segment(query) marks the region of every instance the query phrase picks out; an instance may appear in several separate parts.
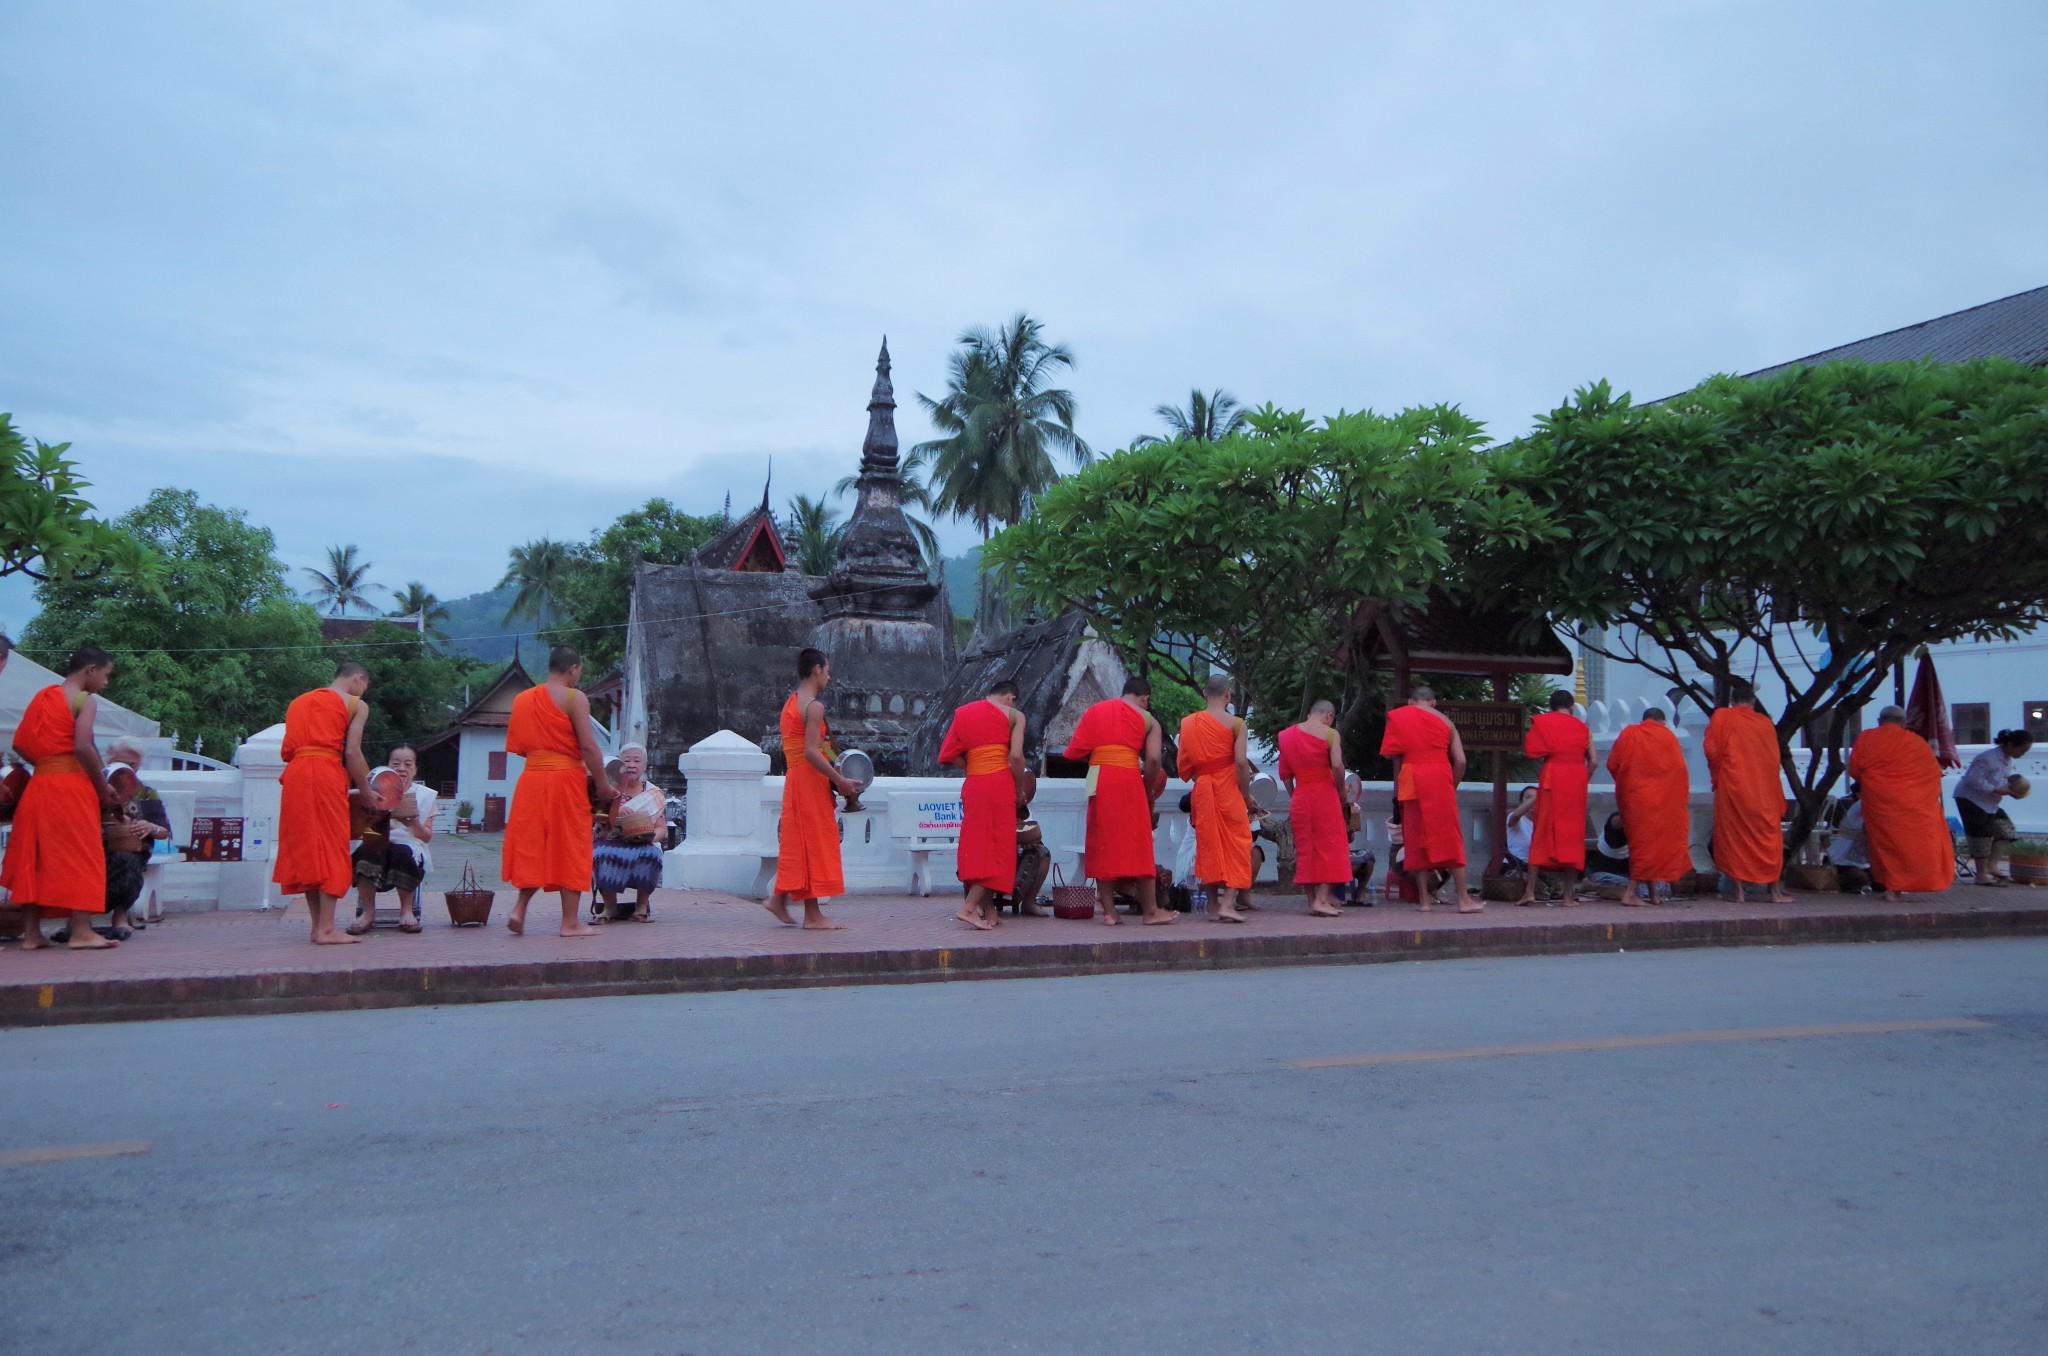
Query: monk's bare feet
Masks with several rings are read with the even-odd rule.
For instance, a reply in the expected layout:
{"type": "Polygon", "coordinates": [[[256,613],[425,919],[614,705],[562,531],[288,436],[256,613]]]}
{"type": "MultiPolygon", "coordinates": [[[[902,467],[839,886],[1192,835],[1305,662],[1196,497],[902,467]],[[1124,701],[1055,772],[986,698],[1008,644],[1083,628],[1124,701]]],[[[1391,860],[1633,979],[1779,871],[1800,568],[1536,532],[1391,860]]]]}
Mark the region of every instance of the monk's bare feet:
{"type": "Polygon", "coordinates": [[[1113,906],[1111,909],[1103,913],[1100,920],[1103,924],[1113,926],[1120,925],[1121,921],[1113,906]]]}
{"type": "Polygon", "coordinates": [[[1456,911],[1461,914],[1466,914],[1482,912],[1485,907],[1485,902],[1476,898],[1468,896],[1458,901],[1456,911]]]}
{"type": "Polygon", "coordinates": [[[362,939],[357,936],[350,935],[346,932],[331,929],[323,933],[313,933],[310,939],[313,944],[327,945],[359,944],[362,939]]]}
{"type": "Polygon", "coordinates": [[[1526,894],[1515,901],[1516,905],[1522,907],[1530,907],[1535,906],[1538,902],[1533,894],[1526,894]]]}
{"type": "Polygon", "coordinates": [[[1213,922],[1242,924],[1247,921],[1242,915],[1230,909],[1225,909],[1218,912],[1214,912],[1209,915],[1209,920],[1213,922]]]}
{"type": "Polygon", "coordinates": [[[1148,926],[1165,925],[1175,923],[1179,920],[1179,914],[1170,910],[1159,910],[1151,915],[1143,918],[1142,922],[1148,926]]]}
{"type": "Polygon", "coordinates": [[[515,936],[523,935],[525,924],[525,911],[523,907],[518,907],[506,918],[506,929],[515,936]]]}
{"type": "Polygon", "coordinates": [[[1887,891],[1883,898],[1888,902],[1909,902],[1906,895],[1897,891],[1887,891]]]}
{"type": "Polygon", "coordinates": [[[1565,907],[1579,907],[1584,901],[1579,898],[1575,895],[1568,895],[1561,898],[1558,902],[1565,907]]]}
{"type": "Polygon", "coordinates": [[[956,920],[978,930],[991,930],[994,924],[981,916],[978,911],[967,908],[963,908],[954,915],[956,920]]]}
{"type": "Polygon", "coordinates": [[[1795,902],[1791,896],[1780,887],[1774,885],[1768,900],[1774,904],[1790,904],[1795,902]]]}
{"type": "Polygon", "coordinates": [[[789,898],[783,895],[771,895],[761,901],[761,906],[774,916],[775,921],[786,927],[796,927],[796,919],[789,917],[789,898]]]}
{"type": "Polygon", "coordinates": [[[599,929],[586,922],[579,920],[573,923],[564,924],[559,931],[559,935],[566,938],[580,938],[598,935],[599,929]]]}
{"type": "Polygon", "coordinates": [[[844,925],[826,917],[816,900],[806,900],[802,928],[809,930],[844,930],[844,925]]]}
{"type": "Polygon", "coordinates": [[[1429,899],[1425,898],[1418,906],[1418,911],[1428,913],[1433,911],[1433,904],[1429,899]]]}
{"type": "Polygon", "coordinates": [[[1324,917],[1342,917],[1343,913],[1341,908],[1332,907],[1328,908],[1320,907],[1312,907],[1309,911],[1313,916],[1324,917]]]}
{"type": "Polygon", "coordinates": [[[1652,900],[1643,899],[1633,895],[1626,895],[1620,902],[1627,907],[1651,907],[1652,900]]]}

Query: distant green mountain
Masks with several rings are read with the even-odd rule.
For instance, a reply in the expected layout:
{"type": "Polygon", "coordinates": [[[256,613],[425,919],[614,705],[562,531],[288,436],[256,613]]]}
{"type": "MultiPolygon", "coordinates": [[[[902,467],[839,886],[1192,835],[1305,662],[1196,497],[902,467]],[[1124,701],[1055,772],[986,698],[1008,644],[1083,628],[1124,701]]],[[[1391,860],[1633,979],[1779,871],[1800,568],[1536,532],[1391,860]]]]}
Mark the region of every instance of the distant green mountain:
{"type": "Polygon", "coordinates": [[[979,546],[959,555],[946,557],[943,562],[943,575],[955,616],[972,619],[974,613],[979,581],[979,546]]]}
{"type": "Polygon", "coordinates": [[[454,649],[484,660],[501,664],[512,659],[516,643],[524,663],[531,669],[537,661],[544,665],[547,648],[531,622],[505,623],[504,614],[517,590],[506,587],[443,602],[450,616],[442,627],[454,649]]]}

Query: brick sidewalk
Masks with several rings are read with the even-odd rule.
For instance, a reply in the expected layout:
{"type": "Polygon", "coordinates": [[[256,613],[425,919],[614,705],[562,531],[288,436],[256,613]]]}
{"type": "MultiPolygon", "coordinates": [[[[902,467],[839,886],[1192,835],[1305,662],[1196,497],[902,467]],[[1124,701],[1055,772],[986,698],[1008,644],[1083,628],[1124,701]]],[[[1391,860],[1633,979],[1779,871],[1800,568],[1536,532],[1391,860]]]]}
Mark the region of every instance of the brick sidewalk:
{"type": "Polygon", "coordinates": [[[379,929],[357,947],[312,947],[301,915],[237,912],[172,915],[117,950],[92,953],[0,951],[0,1026],[607,994],[1072,974],[1166,968],[1349,962],[1661,947],[2048,933],[2048,890],[1959,888],[1903,905],[1850,896],[1802,895],[1785,907],[1696,899],[1651,909],[1605,904],[1527,909],[1495,903],[1476,916],[1395,906],[1347,910],[1342,920],[1310,918],[1297,895],[1260,895],[1263,906],[1246,926],[1216,925],[1192,916],[1164,928],[1036,918],[1010,919],[993,933],[973,932],[950,919],[953,899],[855,895],[828,907],[846,931],[817,933],[781,927],[752,901],[712,892],[661,890],[649,924],[615,923],[586,941],[553,936],[554,905],[536,899],[528,935],[514,938],[502,926],[511,898],[501,892],[489,927],[450,927],[438,893],[430,896],[422,935],[379,929]]]}

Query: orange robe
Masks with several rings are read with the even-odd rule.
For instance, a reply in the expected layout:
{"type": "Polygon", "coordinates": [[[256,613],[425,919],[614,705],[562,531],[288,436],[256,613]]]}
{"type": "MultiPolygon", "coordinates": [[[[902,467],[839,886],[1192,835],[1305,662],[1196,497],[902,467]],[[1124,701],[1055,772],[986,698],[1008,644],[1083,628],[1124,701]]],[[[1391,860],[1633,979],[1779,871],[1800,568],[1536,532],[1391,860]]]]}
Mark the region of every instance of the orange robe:
{"type": "Polygon", "coordinates": [[[1204,709],[1184,717],[1179,728],[1179,773],[1192,783],[1190,815],[1196,839],[1196,880],[1239,890],[1252,886],[1253,842],[1248,809],[1238,782],[1235,739],[1242,722],[1234,718],[1228,725],[1204,709]]]}
{"type": "Polygon", "coordinates": [[[1926,739],[1901,725],[1881,724],[1857,737],[1848,764],[1849,776],[1859,783],[1872,876],[1888,890],[1921,892],[1945,890],[1954,882],[1956,848],[1942,808],[1942,770],[1926,739]]]}
{"type": "Polygon", "coordinates": [[[1151,718],[1120,698],[1096,702],[1081,717],[1064,757],[1089,760],[1094,786],[1087,800],[1084,866],[1086,876],[1097,881],[1153,877],[1155,870],[1150,797],[1142,774],[1143,752],[1151,718]]]}
{"type": "Polygon", "coordinates": [[[1382,756],[1403,758],[1395,795],[1401,806],[1404,871],[1464,867],[1466,860],[1453,777],[1448,755],[1452,730],[1447,719],[1425,708],[1404,705],[1389,712],[1381,748],[1382,756]]]}
{"type": "MultiPolygon", "coordinates": [[[[780,730],[787,766],[779,827],[779,846],[776,891],[800,900],[831,898],[845,892],[835,798],[829,779],[808,763],[804,753],[804,713],[794,692],[782,708],[780,730]]],[[[1014,799],[1009,810],[1014,822],[1014,799]]],[[[829,732],[821,723],[821,736],[829,732]]]]}
{"type": "Polygon", "coordinates": [[[957,708],[939,751],[940,762],[965,757],[968,771],[962,787],[963,821],[958,849],[957,875],[964,884],[982,886],[1006,896],[1014,890],[1016,863],[1017,789],[1008,759],[1012,723],[1007,709],[985,698],[957,708]]]}
{"type": "Polygon", "coordinates": [[[1585,864],[1588,773],[1586,753],[1591,743],[1590,731],[1583,721],[1566,711],[1549,711],[1535,716],[1525,737],[1525,751],[1529,757],[1544,759],[1539,779],[1530,862],[1537,870],[1582,871],[1585,864]]]}
{"type": "Polygon", "coordinates": [[[1280,731],[1277,742],[1281,776],[1294,780],[1288,816],[1296,851],[1295,883],[1302,886],[1351,880],[1348,825],[1330,763],[1330,742],[1295,725],[1280,731]]]}
{"type": "Polygon", "coordinates": [[[515,785],[501,850],[501,875],[512,887],[586,892],[592,884],[593,820],[587,770],[574,724],[543,683],[518,694],[511,707],[507,731],[506,750],[526,760],[515,785]]]}
{"type": "Polygon", "coordinates": [[[285,759],[272,879],[286,895],[316,892],[332,897],[344,896],[352,886],[354,872],[350,857],[349,777],[344,761],[346,738],[356,705],[330,687],[307,692],[294,699],[287,707],[282,755],[285,759]]]}
{"type": "Polygon", "coordinates": [[[0,876],[13,904],[90,913],[106,911],[105,858],[102,845],[100,798],[75,754],[76,721],[62,684],[44,687],[29,701],[14,736],[14,747],[36,767],[20,795],[0,876]]]}
{"type": "Polygon", "coordinates": [[[1782,785],[1779,746],[1774,725],[1768,717],[1748,708],[1730,707],[1714,710],[1703,741],[1712,779],[1714,796],[1713,858],[1717,867],[1732,880],[1747,883],[1767,883],[1779,880],[1783,866],[1782,822],[1786,803],[1782,785]]]}
{"type": "Polygon", "coordinates": [[[1608,754],[1607,765],[1614,779],[1617,805],[1629,845],[1631,878],[1659,882],[1675,882],[1691,871],[1689,801],[1689,777],[1680,741],[1662,722],[1646,721],[1624,728],[1608,754]]]}

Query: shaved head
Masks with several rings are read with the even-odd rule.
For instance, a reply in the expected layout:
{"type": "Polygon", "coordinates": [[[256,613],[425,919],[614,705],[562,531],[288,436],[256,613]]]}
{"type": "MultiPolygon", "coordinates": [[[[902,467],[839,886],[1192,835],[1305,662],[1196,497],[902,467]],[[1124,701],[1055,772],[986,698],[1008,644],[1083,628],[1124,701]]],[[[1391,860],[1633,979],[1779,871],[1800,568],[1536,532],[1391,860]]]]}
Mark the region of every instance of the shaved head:
{"type": "Polygon", "coordinates": [[[1903,725],[1907,719],[1907,712],[1901,707],[1894,705],[1888,705],[1879,712],[1878,721],[1882,724],[1898,724],[1903,725]]]}
{"type": "Polygon", "coordinates": [[[1232,681],[1227,674],[1220,673],[1212,673],[1205,682],[1204,687],[1205,695],[1209,697],[1225,697],[1230,694],[1232,687],[1232,681]]]}
{"type": "Polygon", "coordinates": [[[1650,707],[1645,709],[1642,715],[1642,720],[1659,723],[1666,723],[1666,714],[1660,708],[1650,707]]]}
{"type": "Polygon", "coordinates": [[[1329,716],[1334,717],[1336,710],[1334,703],[1329,700],[1325,699],[1316,701],[1310,709],[1310,716],[1329,716]]]}

